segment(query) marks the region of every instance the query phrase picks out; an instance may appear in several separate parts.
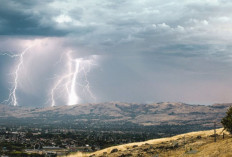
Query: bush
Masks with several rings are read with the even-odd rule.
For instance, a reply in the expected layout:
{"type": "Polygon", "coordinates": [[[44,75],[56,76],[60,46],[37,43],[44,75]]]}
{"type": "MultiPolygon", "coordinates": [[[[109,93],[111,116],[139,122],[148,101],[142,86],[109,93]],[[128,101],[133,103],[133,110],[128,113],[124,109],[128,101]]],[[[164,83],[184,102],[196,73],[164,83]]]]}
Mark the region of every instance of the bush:
{"type": "Polygon", "coordinates": [[[232,133],[232,107],[231,107],[227,110],[226,115],[221,121],[222,124],[225,130],[227,130],[231,135],[232,133]]]}

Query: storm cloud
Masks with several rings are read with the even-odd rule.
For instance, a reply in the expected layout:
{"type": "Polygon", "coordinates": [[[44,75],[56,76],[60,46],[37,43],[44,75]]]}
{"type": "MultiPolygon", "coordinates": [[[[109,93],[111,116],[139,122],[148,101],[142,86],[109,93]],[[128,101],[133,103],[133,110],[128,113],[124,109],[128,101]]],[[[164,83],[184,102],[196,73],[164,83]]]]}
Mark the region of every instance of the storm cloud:
{"type": "MultiPolygon", "coordinates": [[[[232,2],[228,0],[189,0],[181,2],[177,0],[138,0],[134,1],[128,0],[102,0],[94,1],[90,0],[80,1],[71,0],[61,1],[56,0],[34,1],[0,0],[0,17],[1,53],[9,52],[18,53],[25,48],[25,42],[39,39],[44,46],[36,51],[41,51],[50,56],[43,61],[46,66],[59,60],[60,55],[66,51],[72,49],[77,57],[87,57],[95,55],[99,58],[97,65],[88,75],[91,87],[97,98],[97,102],[110,101],[145,102],[170,101],[178,101],[194,103],[201,103],[228,102],[232,101],[231,93],[232,67],[231,41],[232,37],[232,17],[230,13],[232,2]]],[[[37,94],[44,93],[39,99],[46,99],[46,87],[32,92],[32,89],[38,89],[35,84],[43,80],[48,89],[52,81],[45,81],[53,75],[39,64],[46,55],[33,56],[31,60],[40,72],[35,73],[27,68],[27,72],[32,75],[30,88],[20,89],[25,93],[29,92],[37,94]]],[[[9,65],[15,63],[5,56],[1,56],[1,73],[0,84],[4,93],[8,93],[6,81],[8,77],[6,70],[12,71],[9,65]]],[[[7,94],[3,94],[0,99],[4,100],[7,94]]],[[[42,101],[38,101],[38,105],[44,105],[42,101]]]]}

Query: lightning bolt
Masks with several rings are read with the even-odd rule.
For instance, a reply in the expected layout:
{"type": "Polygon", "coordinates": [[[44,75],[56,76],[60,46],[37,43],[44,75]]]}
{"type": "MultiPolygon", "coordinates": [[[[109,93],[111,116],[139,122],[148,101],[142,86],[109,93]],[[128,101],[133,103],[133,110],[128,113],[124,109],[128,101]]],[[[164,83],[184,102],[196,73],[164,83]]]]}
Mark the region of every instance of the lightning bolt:
{"type": "Polygon", "coordinates": [[[26,53],[27,53],[29,49],[33,47],[35,45],[32,45],[28,47],[23,51],[19,54],[13,55],[8,53],[4,53],[0,55],[6,55],[12,58],[19,57],[19,61],[13,74],[14,77],[13,82],[13,86],[11,87],[9,96],[7,100],[4,101],[2,101],[14,106],[18,106],[18,100],[16,95],[17,87],[18,89],[19,74],[20,70],[23,65],[24,61],[24,57],[26,53]]]}
{"type": "Polygon", "coordinates": [[[84,88],[86,91],[95,102],[96,100],[96,98],[90,89],[90,84],[87,78],[87,75],[90,70],[90,67],[88,66],[93,65],[89,60],[87,61],[88,69],[87,71],[85,68],[82,68],[82,70],[84,74],[84,79],[86,83],[85,88],[84,88]]]}
{"type": "MultiPolygon", "coordinates": [[[[66,97],[67,105],[74,105],[80,102],[80,98],[78,94],[77,95],[77,87],[80,87],[86,90],[89,94],[94,100],[95,102],[95,98],[92,92],[91,92],[89,83],[87,79],[87,74],[90,68],[89,67],[91,63],[91,61],[87,60],[82,59],[84,58],[77,58],[73,59],[72,55],[71,57],[71,52],[68,52],[66,55],[66,65],[67,71],[61,76],[58,79],[54,85],[51,90],[51,107],[56,106],[56,98],[60,97],[61,95],[63,96],[65,92],[66,97]],[[82,78],[85,80],[82,84],[79,80],[78,82],[78,78],[82,78]],[[60,94],[60,95],[57,94],[58,90],[59,88],[60,94]],[[85,65],[88,65],[88,70],[86,69],[85,65]]],[[[81,91],[79,90],[78,90],[79,93],[81,91]]]]}
{"type": "Polygon", "coordinates": [[[0,55],[5,56],[7,56],[13,58],[21,56],[18,54],[13,54],[15,55],[8,53],[1,53],[0,55]]]}
{"type": "Polygon", "coordinates": [[[77,103],[79,98],[78,97],[76,91],[76,83],[77,77],[79,70],[80,63],[80,59],[76,59],[75,62],[75,73],[74,71],[71,83],[71,88],[68,101],[68,105],[72,105],[77,103]]]}
{"type": "Polygon", "coordinates": [[[62,82],[63,82],[73,74],[67,74],[69,75],[62,76],[55,84],[51,91],[51,104],[52,102],[51,106],[53,107],[56,106],[55,101],[55,93],[57,89],[58,89],[62,82]]]}

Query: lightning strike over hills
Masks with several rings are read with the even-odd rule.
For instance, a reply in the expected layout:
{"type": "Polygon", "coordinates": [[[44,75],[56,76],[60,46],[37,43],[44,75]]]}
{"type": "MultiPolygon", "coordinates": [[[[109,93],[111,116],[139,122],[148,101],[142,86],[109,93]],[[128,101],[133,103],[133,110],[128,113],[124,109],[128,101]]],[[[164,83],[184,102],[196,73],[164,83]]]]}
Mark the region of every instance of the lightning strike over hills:
{"type": "Polygon", "coordinates": [[[56,100],[60,97],[65,96],[65,103],[68,105],[74,105],[80,103],[80,93],[87,92],[90,97],[95,100],[95,98],[90,89],[89,83],[87,79],[87,74],[90,68],[91,62],[91,60],[86,60],[82,58],[74,58],[71,56],[71,52],[66,53],[66,69],[67,71],[61,76],[59,78],[55,83],[51,90],[51,107],[56,106],[56,100]]]}
{"type": "Polygon", "coordinates": [[[19,57],[19,60],[15,70],[13,73],[14,77],[13,75],[14,80],[13,78],[13,84],[10,90],[10,93],[8,99],[2,102],[5,102],[9,104],[14,106],[18,106],[18,100],[16,95],[17,87],[18,89],[19,77],[19,73],[23,65],[24,61],[24,57],[30,48],[31,48],[35,45],[31,45],[28,47],[23,51],[19,54],[13,55],[6,53],[5,53],[1,55],[6,55],[12,58],[19,57]]]}

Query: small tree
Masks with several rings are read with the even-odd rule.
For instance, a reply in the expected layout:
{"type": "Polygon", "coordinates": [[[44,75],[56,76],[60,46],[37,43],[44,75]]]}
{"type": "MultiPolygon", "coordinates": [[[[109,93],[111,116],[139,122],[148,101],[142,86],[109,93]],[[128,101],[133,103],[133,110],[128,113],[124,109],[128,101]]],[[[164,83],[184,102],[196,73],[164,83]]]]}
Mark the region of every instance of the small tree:
{"type": "Polygon", "coordinates": [[[232,134],[232,133],[232,106],[227,110],[226,115],[221,121],[222,124],[225,130],[226,130],[231,133],[229,134],[232,134]]]}

